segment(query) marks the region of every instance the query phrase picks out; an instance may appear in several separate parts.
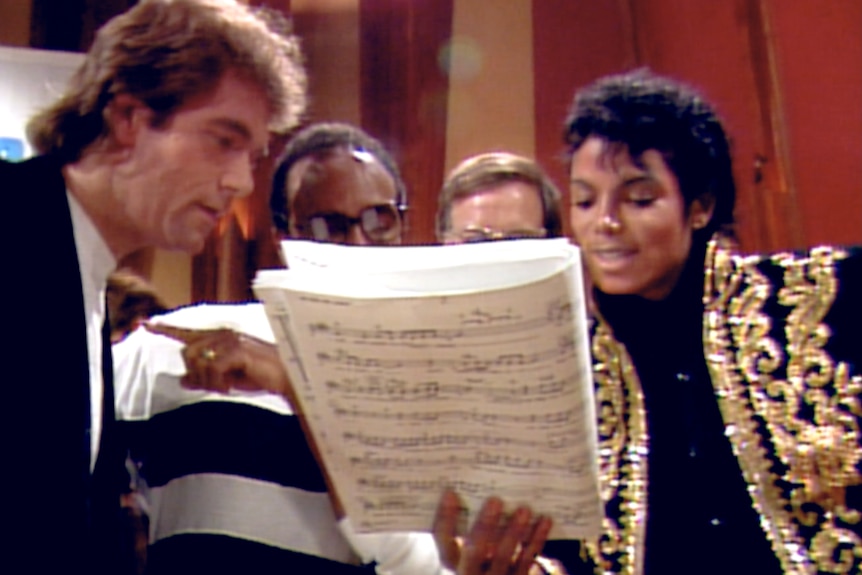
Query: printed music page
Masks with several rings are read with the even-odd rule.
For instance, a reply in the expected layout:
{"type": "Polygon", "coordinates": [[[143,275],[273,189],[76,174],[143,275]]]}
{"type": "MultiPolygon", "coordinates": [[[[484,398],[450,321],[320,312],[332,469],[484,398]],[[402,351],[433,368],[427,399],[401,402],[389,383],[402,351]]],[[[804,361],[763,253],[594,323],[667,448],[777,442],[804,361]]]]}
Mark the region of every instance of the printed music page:
{"type": "Polygon", "coordinates": [[[509,511],[522,503],[555,520],[551,538],[583,538],[598,535],[602,516],[597,475],[596,430],[586,314],[579,251],[564,240],[521,240],[457,246],[371,248],[289,241],[282,246],[291,269],[259,272],[254,289],[267,311],[303,417],[324,465],[355,528],[360,531],[429,531],[443,489],[455,489],[467,507],[467,520],[471,523],[486,496],[500,495],[509,511]]]}

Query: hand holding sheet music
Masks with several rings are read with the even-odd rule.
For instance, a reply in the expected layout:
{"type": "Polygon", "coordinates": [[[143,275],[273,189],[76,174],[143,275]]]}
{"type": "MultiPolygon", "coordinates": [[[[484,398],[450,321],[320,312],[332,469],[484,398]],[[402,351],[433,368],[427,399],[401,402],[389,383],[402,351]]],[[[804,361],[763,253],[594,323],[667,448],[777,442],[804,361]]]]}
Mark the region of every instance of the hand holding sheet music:
{"type": "Polygon", "coordinates": [[[283,248],[291,269],[258,273],[254,290],[264,304],[292,383],[295,399],[328,474],[354,526],[360,531],[429,530],[442,492],[449,487],[461,495],[471,520],[487,496],[500,496],[509,508],[523,503],[555,520],[551,538],[579,538],[597,534],[601,518],[597,479],[596,434],[585,308],[578,250],[564,241],[523,241],[438,247],[364,248],[287,241],[283,248]]]}

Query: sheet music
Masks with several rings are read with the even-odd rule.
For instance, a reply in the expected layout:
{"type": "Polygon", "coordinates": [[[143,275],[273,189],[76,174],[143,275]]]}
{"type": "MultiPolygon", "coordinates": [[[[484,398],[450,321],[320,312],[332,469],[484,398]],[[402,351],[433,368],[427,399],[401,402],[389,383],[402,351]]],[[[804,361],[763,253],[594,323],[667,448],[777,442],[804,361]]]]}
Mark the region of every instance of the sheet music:
{"type": "Polygon", "coordinates": [[[404,248],[372,250],[364,264],[375,267],[375,273],[363,273],[361,250],[331,245],[316,253],[316,244],[291,247],[311,259],[285,272],[260,274],[255,289],[265,306],[305,416],[326,467],[354,526],[360,531],[429,530],[443,488],[453,488],[465,500],[470,522],[486,497],[499,494],[510,510],[521,503],[555,519],[554,538],[581,538],[597,534],[601,518],[597,479],[596,433],[580,267],[575,248],[537,244],[541,249],[513,257],[511,249],[404,248]],[[422,294],[422,285],[434,284],[434,291],[422,294]],[[346,297],[357,290],[364,297],[346,297]],[[441,286],[450,278],[451,290],[441,286]],[[413,270],[397,270],[408,263],[413,270]],[[350,263],[337,264],[344,255],[350,263]]]}

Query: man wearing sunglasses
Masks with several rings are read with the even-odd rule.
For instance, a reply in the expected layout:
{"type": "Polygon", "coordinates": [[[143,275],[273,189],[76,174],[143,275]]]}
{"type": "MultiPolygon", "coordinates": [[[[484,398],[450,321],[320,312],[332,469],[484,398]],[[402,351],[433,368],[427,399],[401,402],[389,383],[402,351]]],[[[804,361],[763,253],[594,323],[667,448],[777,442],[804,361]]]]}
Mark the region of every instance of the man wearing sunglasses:
{"type": "Polygon", "coordinates": [[[288,145],[274,177],[271,209],[277,233],[282,237],[308,239],[323,242],[357,245],[392,245],[401,243],[406,209],[406,189],[393,159],[378,141],[352,126],[338,123],[323,123],[310,126],[296,135],[288,145]]]}
{"type": "MultiPolygon", "coordinates": [[[[328,488],[289,402],[281,394],[286,376],[273,344],[274,338],[261,304],[191,306],[161,317],[157,324],[137,331],[115,347],[118,417],[124,421],[132,441],[132,453],[149,485],[151,540],[147,572],[156,575],[188,573],[302,573],[404,575],[439,575],[441,569],[435,544],[429,534],[355,535],[328,488]],[[230,391],[234,389],[271,389],[273,393],[230,391]]],[[[394,161],[378,141],[349,124],[315,124],[298,133],[288,144],[273,179],[271,202],[275,239],[289,237],[358,245],[387,245],[401,243],[407,194],[394,161]]]]}

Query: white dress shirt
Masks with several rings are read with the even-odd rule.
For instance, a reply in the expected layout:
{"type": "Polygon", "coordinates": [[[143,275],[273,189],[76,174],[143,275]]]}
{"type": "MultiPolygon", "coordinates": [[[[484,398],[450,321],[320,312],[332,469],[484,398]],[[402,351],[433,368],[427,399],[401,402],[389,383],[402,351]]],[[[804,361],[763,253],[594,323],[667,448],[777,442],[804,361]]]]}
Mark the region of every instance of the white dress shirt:
{"type": "Polygon", "coordinates": [[[90,390],[91,436],[91,450],[90,469],[92,473],[97,458],[102,427],[103,375],[102,368],[102,330],[105,317],[105,300],[107,277],[116,268],[116,260],[98,230],[75,197],[67,191],[67,196],[70,208],[83,291],[86,325],[90,390]]]}

